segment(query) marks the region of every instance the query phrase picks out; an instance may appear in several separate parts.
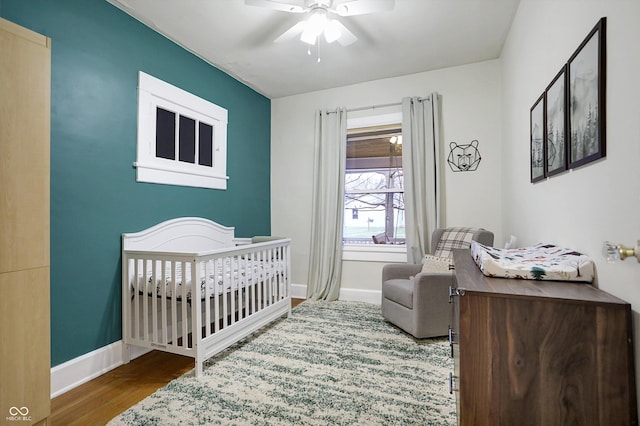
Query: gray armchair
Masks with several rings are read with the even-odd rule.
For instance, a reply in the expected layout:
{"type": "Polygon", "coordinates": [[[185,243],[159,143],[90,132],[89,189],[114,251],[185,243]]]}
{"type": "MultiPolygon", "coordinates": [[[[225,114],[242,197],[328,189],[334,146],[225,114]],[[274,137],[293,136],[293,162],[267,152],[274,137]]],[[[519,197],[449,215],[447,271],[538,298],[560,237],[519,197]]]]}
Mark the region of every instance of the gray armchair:
{"type": "MultiPolygon", "coordinates": [[[[452,283],[452,272],[422,272],[423,264],[388,264],[383,267],[382,278],[382,293],[381,308],[384,319],[417,338],[426,338],[447,335],[450,321],[449,288],[452,283]]],[[[471,239],[486,245],[492,246],[494,237],[492,232],[481,229],[463,228],[435,229],[432,236],[431,247],[431,253],[440,256],[449,256],[452,248],[469,248],[471,239]]]]}

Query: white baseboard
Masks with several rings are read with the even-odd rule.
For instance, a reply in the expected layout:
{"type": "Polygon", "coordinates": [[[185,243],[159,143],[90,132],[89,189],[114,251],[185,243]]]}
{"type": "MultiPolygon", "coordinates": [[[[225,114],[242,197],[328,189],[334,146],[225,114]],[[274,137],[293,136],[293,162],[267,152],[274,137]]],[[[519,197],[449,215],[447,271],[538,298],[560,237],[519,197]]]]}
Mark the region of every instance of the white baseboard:
{"type": "Polygon", "coordinates": [[[307,295],[307,286],[303,284],[291,284],[291,297],[293,298],[302,299],[306,299],[307,295]]]}
{"type": "Polygon", "coordinates": [[[347,288],[341,288],[339,296],[339,300],[348,301],[353,301],[370,303],[380,305],[381,303],[381,290],[370,290],[347,288]]]}
{"type": "MultiPolygon", "coordinates": [[[[347,288],[340,288],[339,300],[364,302],[368,303],[379,304],[381,303],[381,290],[370,290],[347,288]]],[[[292,298],[306,299],[307,287],[305,284],[292,284],[291,288],[292,298]]]]}
{"type": "MultiPolygon", "coordinates": [[[[118,341],[103,347],[56,366],[51,369],[51,398],[58,396],[107,372],[123,364],[122,357],[122,341],[118,341]]],[[[131,346],[131,359],[134,359],[148,352],[148,349],[131,346]]]]}

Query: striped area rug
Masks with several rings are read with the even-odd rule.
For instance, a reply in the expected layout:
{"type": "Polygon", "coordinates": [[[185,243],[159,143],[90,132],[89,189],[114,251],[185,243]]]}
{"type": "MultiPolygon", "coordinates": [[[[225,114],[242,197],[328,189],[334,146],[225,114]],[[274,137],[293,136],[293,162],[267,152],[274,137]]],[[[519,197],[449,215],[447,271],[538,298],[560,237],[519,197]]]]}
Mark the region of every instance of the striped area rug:
{"type": "Polygon", "coordinates": [[[377,305],[354,302],[317,302],[305,301],[294,309],[290,318],[281,320],[207,361],[203,377],[196,379],[192,371],[175,380],[112,420],[108,425],[162,425],[185,424],[220,425],[451,425],[456,423],[454,397],[448,392],[448,375],[453,366],[446,339],[428,339],[417,342],[384,321],[377,305]]]}

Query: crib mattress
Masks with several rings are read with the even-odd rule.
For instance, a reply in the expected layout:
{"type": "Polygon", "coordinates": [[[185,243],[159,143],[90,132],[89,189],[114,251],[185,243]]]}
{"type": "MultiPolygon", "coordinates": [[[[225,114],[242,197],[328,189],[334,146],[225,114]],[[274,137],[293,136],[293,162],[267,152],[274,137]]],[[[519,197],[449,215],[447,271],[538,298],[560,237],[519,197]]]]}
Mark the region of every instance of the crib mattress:
{"type": "Polygon", "coordinates": [[[560,247],[550,244],[538,244],[527,247],[512,249],[503,249],[486,246],[474,241],[471,244],[471,254],[474,260],[484,275],[492,277],[514,278],[536,280],[546,280],[592,282],[594,277],[594,265],[592,260],[587,256],[574,250],[560,247]]]}
{"type": "MultiPolygon", "coordinates": [[[[270,260],[248,260],[240,258],[226,258],[222,261],[197,262],[197,266],[199,270],[199,283],[203,300],[207,293],[211,297],[243,288],[275,277],[284,273],[284,262],[278,259],[270,260]]],[[[183,275],[181,262],[165,262],[163,272],[162,261],[150,261],[143,267],[139,267],[137,283],[131,278],[131,286],[132,292],[146,293],[151,297],[155,286],[156,297],[162,297],[162,288],[164,284],[165,298],[171,298],[175,295],[179,301],[183,293],[182,287],[186,282],[186,296],[189,301],[192,295],[191,270],[191,263],[185,263],[186,269],[183,275]],[[173,278],[174,271],[176,279],[173,278]]]]}

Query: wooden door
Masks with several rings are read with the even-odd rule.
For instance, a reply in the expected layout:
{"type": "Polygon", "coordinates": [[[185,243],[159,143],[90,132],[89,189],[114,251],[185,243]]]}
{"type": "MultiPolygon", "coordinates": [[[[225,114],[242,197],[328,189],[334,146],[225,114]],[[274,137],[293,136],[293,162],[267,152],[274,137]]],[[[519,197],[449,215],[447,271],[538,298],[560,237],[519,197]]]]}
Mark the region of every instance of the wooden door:
{"type": "Polygon", "coordinates": [[[0,419],[25,425],[43,422],[50,414],[50,307],[49,287],[50,273],[50,171],[50,39],[0,18],[0,296],[0,419]]]}

